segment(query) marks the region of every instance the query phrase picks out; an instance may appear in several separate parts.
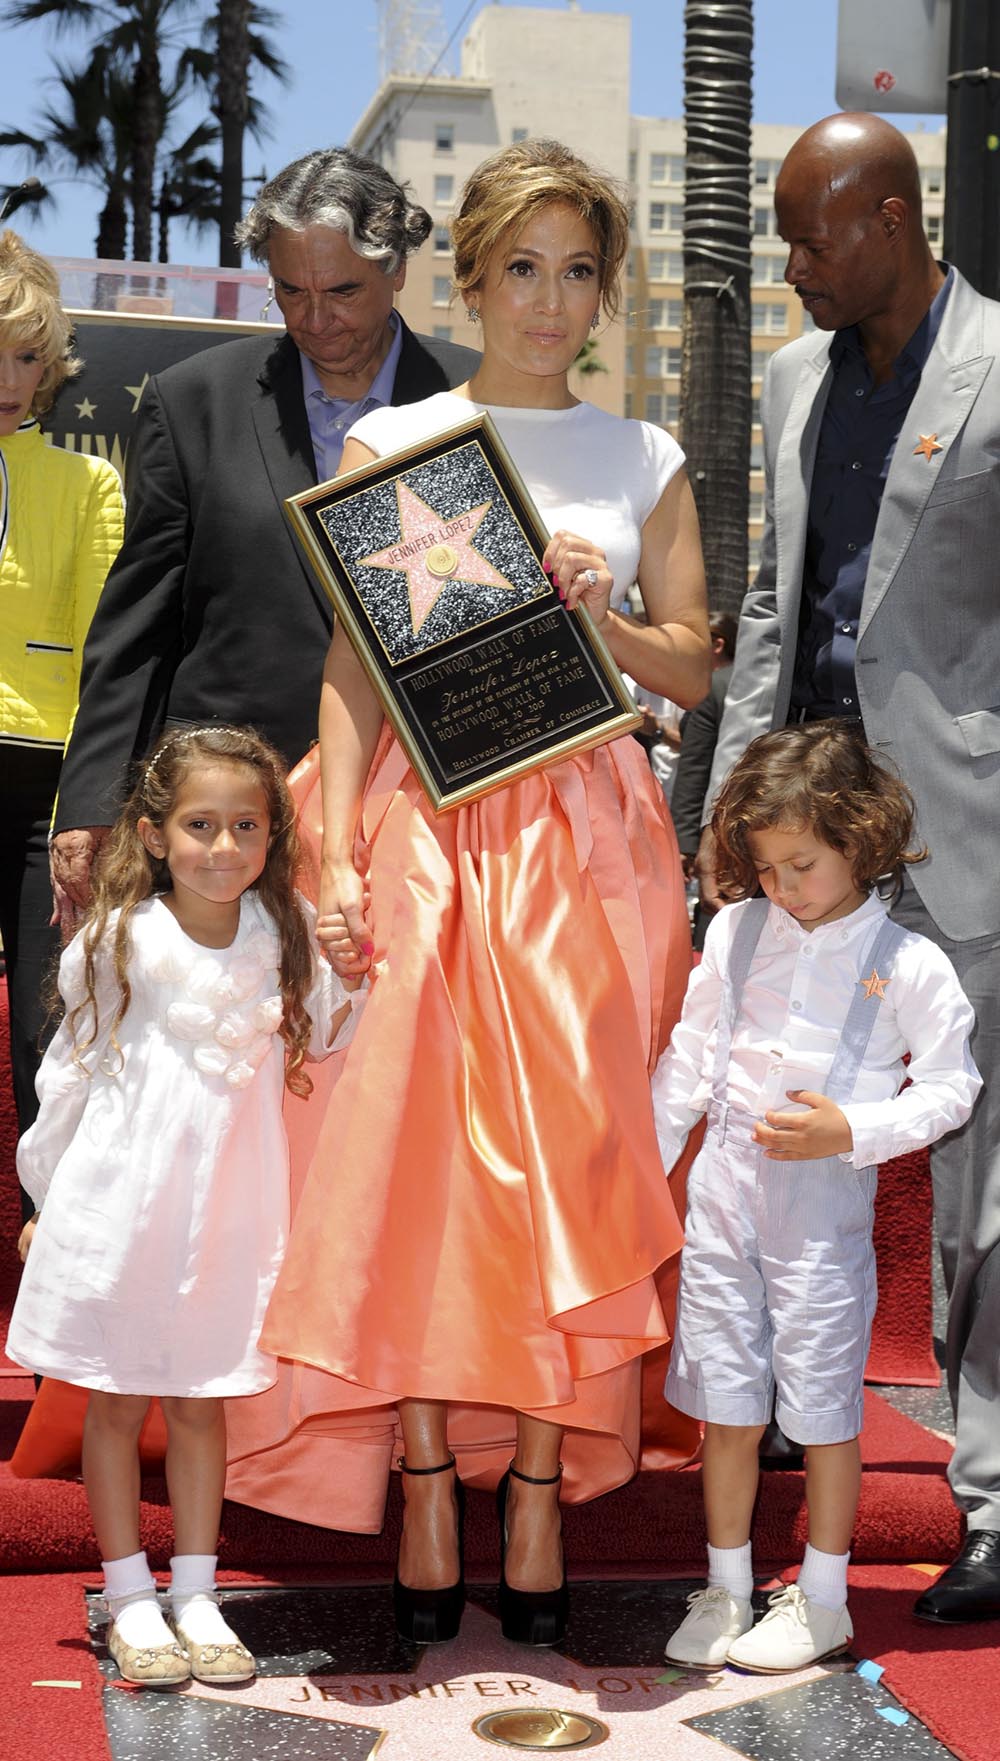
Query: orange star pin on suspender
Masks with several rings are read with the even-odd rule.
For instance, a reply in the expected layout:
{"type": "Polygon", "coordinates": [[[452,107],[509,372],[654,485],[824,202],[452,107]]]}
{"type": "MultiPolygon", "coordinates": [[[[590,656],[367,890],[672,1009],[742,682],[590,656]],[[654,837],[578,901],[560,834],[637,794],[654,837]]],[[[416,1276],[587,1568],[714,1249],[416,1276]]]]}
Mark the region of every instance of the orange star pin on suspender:
{"type": "Polygon", "coordinates": [[[935,453],[940,453],[943,449],[937,440],[936,432],[928,435],[920,434],[918,445],[913,449],[913,457],[922,454],[929,463],[935,453]]]}
{"type": "Polygon", "coordinates": [[[883,978],[878,974],[877,969],[873,966],[872,972],[869,977],[860,981],[864,989],[865,997],[869,999],[874,998],[885,1000],[885,987],[890,981],[888,977],[883,978]]]}

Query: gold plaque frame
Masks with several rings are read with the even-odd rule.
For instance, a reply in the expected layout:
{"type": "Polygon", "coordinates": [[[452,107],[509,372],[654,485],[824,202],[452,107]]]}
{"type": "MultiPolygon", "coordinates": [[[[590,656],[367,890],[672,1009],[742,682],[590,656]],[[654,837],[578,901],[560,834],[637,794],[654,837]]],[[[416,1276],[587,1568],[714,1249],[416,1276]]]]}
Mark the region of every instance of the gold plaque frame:
{"type": "Polygon", "coordinates": [[[605,643],[583,606],[568,614],[541,566],[548,533],[489,415],[485,413],[287,500],[287,515],[435,811],[447,811],[505,786],[518,776],[634,730],[642,721],[605,643]]]}

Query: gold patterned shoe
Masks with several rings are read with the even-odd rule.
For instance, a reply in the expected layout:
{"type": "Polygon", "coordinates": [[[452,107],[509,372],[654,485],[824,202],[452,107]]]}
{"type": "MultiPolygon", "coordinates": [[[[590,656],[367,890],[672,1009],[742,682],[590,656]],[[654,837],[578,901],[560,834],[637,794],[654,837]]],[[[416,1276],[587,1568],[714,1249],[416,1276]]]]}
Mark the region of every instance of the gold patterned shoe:
{"type": "Polygon", "coordinates": [[[234,1635],[230,1641],[197,1642],[187,1633],[181,1623],[172,1617],[168,1617],[168,1624],[175,1633],[189,1663],[190,1673],[196,1680],[217,1685],[233,1684],[251,1680],[256,1672],[256,1660],[249,1651],[234,1635]]]}
{"type": "Polygon", "coordinates": [[[124,1681],[157,1689],[175,1686],[189,1680],[192,1672],[188,1657],[179,1643],[173,1642],[146,1647],[130,1645],[124,1641],[112,1620],[106,1634],[107,1648],[124,1681]]]}

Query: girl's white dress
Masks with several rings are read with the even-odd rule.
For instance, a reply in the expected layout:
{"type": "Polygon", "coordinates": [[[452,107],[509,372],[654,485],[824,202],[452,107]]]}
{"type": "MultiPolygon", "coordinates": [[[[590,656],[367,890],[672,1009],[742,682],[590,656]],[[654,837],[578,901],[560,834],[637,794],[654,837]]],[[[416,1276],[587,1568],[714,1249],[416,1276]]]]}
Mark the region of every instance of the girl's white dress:
{"type": "MultiPolygon", "coordinates": [[[[109,1031],[119,995],[110,956],[113,919],[95,960],[99,1037],[83,1054],[89,1075],[74,1061],[72,1037],[64,1019],[38,1072],[39,1117],[18,1146],[18,1172],[37,1207],[43,1206],[12,1317],[7,1353],[37,1373],[111,1393],[230,1397],[258,1392],[275,1381],[275,1360],[257,1350],[258,1334],[284,1249],[288,1223],[288,1153],[282,1118],[284,1071],[277,933],[255,893],[242,897],[238,933],[229,948],[214,950],[191,941],[160,897],[145,901],[132,917],[131,1002],[112,1047],[109,1031]]],[[[307,1006],[314,1024],[309,1054],[320,1057],[350,1039],[354,1009],[332,1044],[329,1025],[348,997],[328,963],[319,959],[307,1006]]],[[[58,983],[68,1014],[84,997],[84,939],[78,934],[62,955],[58,983]]]]}

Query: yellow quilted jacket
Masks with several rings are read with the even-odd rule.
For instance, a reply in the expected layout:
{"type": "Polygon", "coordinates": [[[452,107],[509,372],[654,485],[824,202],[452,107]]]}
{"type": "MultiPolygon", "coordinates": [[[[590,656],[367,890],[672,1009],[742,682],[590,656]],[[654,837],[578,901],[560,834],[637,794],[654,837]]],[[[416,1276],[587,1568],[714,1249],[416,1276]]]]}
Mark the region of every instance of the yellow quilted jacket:
{"type": "MultiPolygon", "coordinates": [[[[103,584],[123,538],[123,493],[115,467],[95,457],[67,452],[46,442],[36,422],[0,438],[0,449],[6,469],[6,507],[0,506],[0,526],[6,523],[6,541],[0,561],[0,741],[35,747],[64,747],[76,709],[83,643],[103,584]]],[[[3,499],[3,476],[0,472],[0,503],[3,499]]]]}

